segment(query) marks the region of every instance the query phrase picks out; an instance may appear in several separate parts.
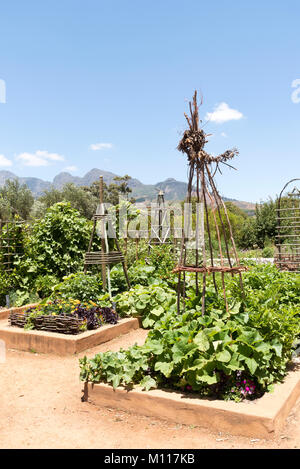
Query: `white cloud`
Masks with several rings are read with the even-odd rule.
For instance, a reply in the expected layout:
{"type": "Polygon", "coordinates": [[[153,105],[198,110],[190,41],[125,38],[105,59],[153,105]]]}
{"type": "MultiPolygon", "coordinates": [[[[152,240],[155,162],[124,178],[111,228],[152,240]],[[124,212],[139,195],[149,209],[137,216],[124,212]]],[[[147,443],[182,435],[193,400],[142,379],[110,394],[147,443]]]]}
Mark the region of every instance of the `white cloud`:
{"type": "Polygon", "coordinates": [[[297,89],[292,93],[292,94],[291,98],[293,103],[298,104],[300,103],[300,79],[297,79],[292,82],[292,87],[297,89]]]}
{"type": "Polygon", "coordinates": [[[90,145],[90,149],[94,151],[98,150],[107,149],[111,149],[113,146],[113,144],[109,143],[95,143],[97,144],[92,144],[90,145]]]}
{"type": "Polygon", "coordinates": [[[78,171],[78,168],[75,166],[70,165],[72,166],[68,166],[63,169],[66,171],[74,172],[78,171]]]}
{"type": "Polygon", "coordinates": [[[55,161],[64,161],[65,158],[61,155],[56,153],[49,153],[48,151],[44,151],[38,150],[36,153],[37,156],[43,158],[55,161]]]}
{"type": "Polygon", "coordinates": [[[0,167],[9,167],[13,165],[11,164],[13,164],[11,160],[7,159],[4,155],[0,154],[0,167]]]}
{"type": "Polygon", "coordinates": [[[239,120],[243,118],[244,117],[242,113],[240,111],[230,108],[228,104],[224,102],[221,103],[215,107],[214,111],[211,113],[207,113],[205,119],[215,123],[220,124],[233,120],[239,120]]]}
{"type": "Polygon", "coordinates": [[[221,135],[222,137],[226,138],[229,136],[224,132],[222,132],[221,135]]]}
{"type": "Polygon", "coordinates": [[[38,150],[34,153],[29,153],[25,152],[18,155],[17,155],[16,159],[21,162],[26,166],[38,167],[43,166],[47,166],[50,164],[49,161],[64,161],[64,157],[62,155],[55,153],[50,153],[47,151],[45,151],[38,150]]]}

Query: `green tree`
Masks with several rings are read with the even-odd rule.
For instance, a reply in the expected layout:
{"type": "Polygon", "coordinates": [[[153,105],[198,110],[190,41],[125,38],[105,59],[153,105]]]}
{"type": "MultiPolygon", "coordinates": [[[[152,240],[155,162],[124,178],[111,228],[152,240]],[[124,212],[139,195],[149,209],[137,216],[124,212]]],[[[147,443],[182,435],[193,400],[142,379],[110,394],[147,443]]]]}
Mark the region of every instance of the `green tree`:
{"type": "Polygon", "coordinates": [[[30,190],[24,183],[23,185],[16,179],[14,180],[7,180],[4,185],[0,190],[0,218],[8,220],[13,218],[17,216],[24,220],[27,220],[34,202],[34,198],[30,190]]]}
{"type": "MultiPolygon", "coordinates": [[[[119,204],[119,199],[120,197],[124,198],[128,200],[129,198],[129,194],[133,191],[128,185],[129,180],[130,182],[131,176],[126,175],[122,177],[117,176],[112,180],[116,181],[108,185],[105,183],[103,183],[103,198],[104,202],[109,203],[115,205],[119,204]]],[[[100,188],[99,181],[95,181],[89,186],[84,186],[83,189],[94,197],[99,201],[100,192],[100,188]]],[[[135,199],[130,198],[129,202],[133,203],[135,199]]]]}
{"type": "Polygon", "coordinates": [[[245,219],[238,234],[236,239],[237,241],[237,245],[242,249],[252,249],[256,247],[257,245],[257,241],[256,222],[255,218],[252,217],[248,217],[250,218],[245,219]]]}
{"type": "Polygon", "coordinates": [[[268,240],[274,241],[277,233],[276,203],[271,199],[269,201],[261,204],[256,204],[255,216],[256,242],[259,248],[264,248],[268,240]]]}
{"type": "Polygon", "coordinates": [[[60,190],[53,188],[47,191],[39,198],[39,202],[43,204],[45,208],[49,208],[55,204],[61,202],[69,202],[73,208],[79,211],[81,215],[89,219],[91,219],[96,210],[97,202],[97,198],[92,193],[88,193],[83,187],[79,187],[72,183],[68,183],[60,190]]]}

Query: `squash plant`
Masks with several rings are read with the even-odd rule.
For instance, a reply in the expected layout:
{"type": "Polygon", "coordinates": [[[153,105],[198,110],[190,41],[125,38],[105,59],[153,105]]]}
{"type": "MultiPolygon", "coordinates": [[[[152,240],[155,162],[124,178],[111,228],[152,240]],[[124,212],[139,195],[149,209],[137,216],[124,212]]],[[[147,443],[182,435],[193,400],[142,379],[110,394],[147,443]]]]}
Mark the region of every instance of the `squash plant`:
{"type": "Polygon", "coordinates": [[[139,285],[135,286],[128,291],[117,295],[114,298],[118,313],[122,316],[142,316],[142,324],[144,328],[153,327],[158,320],[168,311],[175,311],[176,294],[172,289],[168,288],[165,284],[161,283],[162,284],[154,284],[147,287],[139,285]]]}
{"type": "MultiPolygon", "coordinates": [[[[119,352],[109,352],[96,355],[93,359],[80,359],[81,377],[83,381],[111,383],[114,387],[139,385],[144,389],[163,387],[179,389],[196,392],[203,396],[211,396],[222,399],[232,399],[255,398],[272,389],[274,383],[282,380],[285,375],[287,365],[292,355],[292,349],[285,348],[281,342],[281,335],[274,330],[266,337],[261,329],[252,324],[248,313],[241,311],[226,313],[220,310],[213,311],[208,315],[202,316],[195,310],[177,316],[170,312],[160,316],[160,321],[155,323],[143,346],[135,346],[119,352]]],[[[299,334],[299,323],[289,335],[294,338],[299,334]]]]}

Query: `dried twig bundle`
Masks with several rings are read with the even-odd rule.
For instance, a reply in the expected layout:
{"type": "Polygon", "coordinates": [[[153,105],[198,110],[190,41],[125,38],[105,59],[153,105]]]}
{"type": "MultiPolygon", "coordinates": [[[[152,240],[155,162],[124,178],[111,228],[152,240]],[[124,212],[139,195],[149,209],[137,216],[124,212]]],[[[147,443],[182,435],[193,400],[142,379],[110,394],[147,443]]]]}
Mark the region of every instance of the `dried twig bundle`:
{"type": "MultiPolygon", "coordinates": [[[[208,238],[208,252],[206,253],[205,242],[202,248],[202,260],[200,263],[199,249],[196,247],[196,263],[192,266],[186,264],[186,238],[183,231],[181,250],[179,263],[173,272],[178,272],[177,308],[179,313],[180,307],[180,295],[182,290],[185,298],[185,272],[196,272],[196,291],[198,295],[198,274],[202,274],[203,278],[202,287],[202,314],[204,314],[205,308],[206,280],[206,275],[212,274],[215,290],[218,291],[215,276],[216,273],[220,273],[222,278],[223,294],[227,310],[228,308],[225,287],[224,274],[239,274],[241,287],[243,291],[241,272],[247,269],[240,265],[236,250],[229,218],[226,207],[217,190],[214,180],[214,176],[217,170],[221,172],[219,166],[221,163],[234,169],[228,162],[240,152],[235,148],[228,150],[218,156],[213,156],[207,153],[204,149],[208,136],[199,126],[199,118],[197,100],[197,93],[195,92],[192,102],[189,103],[190,112],[190,116],[185,115],[189,127],[184,133],[177,148],[187,155],[189,167],[189,173],[187,201],[191,201],[192,194],[196,195],[197,200],[202,202],[204,206],[204,213],[208,238]],[[217,234],[219,251],[218,257],[221,259],[221,267],[215,267],[212,237],[212,228],[208,210],[209,205],[212,211],[214,229],[217,234]],[[233,268],[230,255],[229,242],[227,238],[226,230],[228,229],[236,264],[233,268]],[[225,245],[226,254],[223,251],[221,240],[222,235],[225,245]],[[225,266],[224,261],[224,254],[226,255],[229,266],[225,266]],[[183,277],[183,290],[181,287],[181,274],[183,277]],[[212,164],[216,165],[212,172],[212,164]],[[226,218],[223,219],[222,211],[226,218]],[[218,218],[221,226],[219,229],[218,218]],[[196,178],[196,184],[194,184],[194,178],[196,178]]],[[[186,225],[190,226],[190,219],[186,225]]]]}

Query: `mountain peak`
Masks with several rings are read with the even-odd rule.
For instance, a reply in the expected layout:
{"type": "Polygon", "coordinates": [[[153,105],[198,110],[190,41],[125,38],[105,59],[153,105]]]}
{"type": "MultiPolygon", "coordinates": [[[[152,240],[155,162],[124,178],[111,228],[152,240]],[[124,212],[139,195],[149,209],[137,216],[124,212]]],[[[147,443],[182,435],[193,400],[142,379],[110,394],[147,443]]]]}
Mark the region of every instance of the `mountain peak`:
{"type": "MultiPolygon", "coordinates": [[[[38,178],[24,177],[19,177],[9,171],[4,170],[0,172],[0,187],[4,185],[6,180],[12,179],[16,179],[27,186],[32,192],[35,197],[40,197],[44,192],[52,187],[61,190],[65,184],[72,183],[77,186],[89,186],[98,179],[102,174],[104,182],[109,186],[117,175],[111,172],[102,170],[97,168],[93,168],[82,177],[77,176],[73,176],[69,173],[64,171],[60,173],[53,179],[53,183],[38,178]]],[[[187,183],[169,177],[165,181],[159,182],[153,185],[149,184],[144,184],[137,179],[133,178],[129,182],[129,186],[132,190],[132,196],[138,201],[154,201],[157,197],[157,189],[162,189],[165,193],[165,200],[173,201],[185,199],[187,191],[187,183]]],[[[230,199],[237,205],[242,204],[242,202],[230,199]]],[[[247,203],[252,206],[255,208],[255,204],[247,203]]]]}

